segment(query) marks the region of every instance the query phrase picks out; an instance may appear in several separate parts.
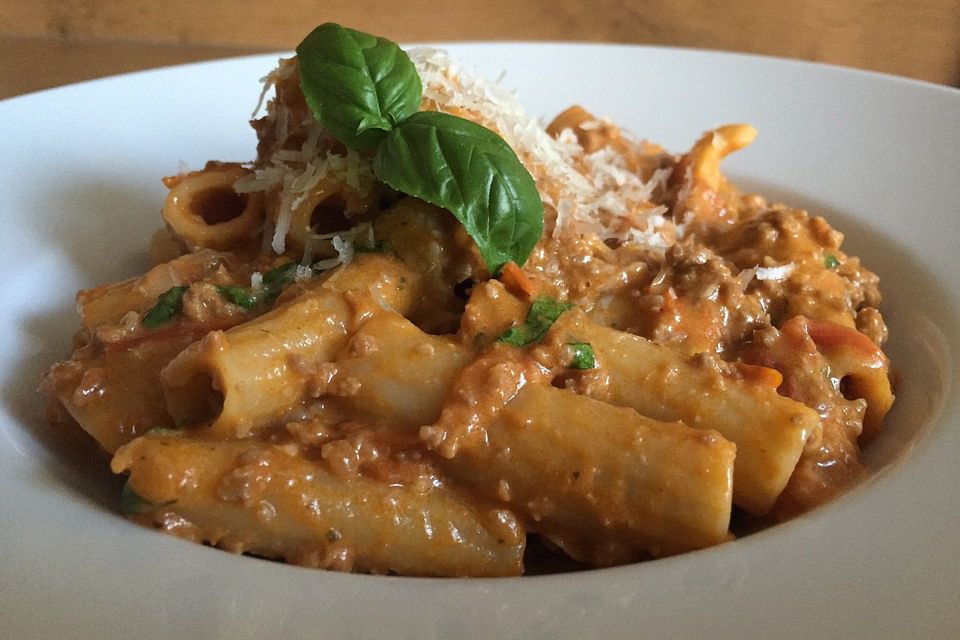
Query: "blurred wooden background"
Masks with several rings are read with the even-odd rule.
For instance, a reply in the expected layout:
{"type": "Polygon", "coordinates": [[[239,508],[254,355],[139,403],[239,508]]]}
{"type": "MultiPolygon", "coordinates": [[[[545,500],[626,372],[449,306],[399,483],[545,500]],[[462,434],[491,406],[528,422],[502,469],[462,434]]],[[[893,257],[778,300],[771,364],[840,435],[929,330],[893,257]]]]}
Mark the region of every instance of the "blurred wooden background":
{"type": "Polygon", "coordinates": [[[0,98],[120,72],[254,52],[289,50],[316,24],[331,20],[407,43],[452,40],[560,40],[641,43],[735,50],[822,61],[897,74],[956,86],[960,85],[960,0],[496,0],[467,2],[448,0],[292,0],[281,2],[243,0],[0,0],[0,98]]]}

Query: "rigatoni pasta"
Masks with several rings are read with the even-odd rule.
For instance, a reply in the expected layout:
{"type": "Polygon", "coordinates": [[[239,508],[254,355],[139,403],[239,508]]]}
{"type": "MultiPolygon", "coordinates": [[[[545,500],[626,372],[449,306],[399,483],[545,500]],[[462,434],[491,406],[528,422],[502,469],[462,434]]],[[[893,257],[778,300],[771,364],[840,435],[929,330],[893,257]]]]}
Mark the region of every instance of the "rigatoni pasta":
{"type": "Polygon", "coordinates": [[[246,174],[247,170],[240,166],[212,164],[203,171],[186,174],[169,180],[170,189],[162,211],[163,218],[173,234],[191,249],[205,248],[220,250],[241,247],[244,243],[256,242],[263,225],[263,195],[259,193],[239,194],[233,189],[234,183],[246,174]]]}
{"type": "Polygon", "coordinates": [[[893,401],[877,277],[841,249],[842,236],[820,217],[737,190],[720,172],[721,158],[750,144],[758,133],[748,124],[727,125],[707,132],[682,156],[625,134],[613,123],[574,105],[544,128],[499,86],[461,72],[440,50],[403,51],[388,41],[328,23],[318,28],[264,80],[276,92],[254,125],[260,143],[250,164],[217,164],[166,179],[165,228],[153,240],[160,262],[142,277],[78,293],[81,326],[74,355],[51,369],[43,388],[112,458],[112,470],[128,476],[119,507],[137,522],[202,543],[307,566],[348,571],[445,576],[506,576],[541,570],[524,553],[529,539],[579,568],[634,562],[727,543],[743,530],[789,518],[840,493],[860,477],[859,446],[877,436],[893,401]]]}
{"type": "Polygon", "coordinates": [[[162,372],[160,381],[176,426],[199,426],[222,438],[242,438],[271,425],[277,416],[290,412],[305,400],[329,390],[318,387],[317,376],[304,371],[314,363],[331,361],[368,316],[382,304],[405,312],[411,307],[418,288],[416,274],[395,260],[372,254],[359,258],[343,269],[333,272],[321,283],[290,302],[248,322],[225,331],[213,331],[181,352],[162,372]]]}
{"type": "Polygon", "coordinates": [[[430,490],[416,483],[390,484],[360,476],[345,476],[306,461],[283,447],[242,439],[215,443],[168,434],[150,434],[122,448],[113,460],[114,471],[130,473],[126,491],[134,502],[127,508],[149,521],[150,504],[175,504],[178,515],[184,518],[179,533],[241,552],[291,559],[300,564],[335,569],[412,575],[457,574],[484,576],[516,576],[522,571],[523,533],[510,513],[491,503],[464,498],[459,491],[436,479],[427,465],[409,471],[419,478],[430,478],[430,490]],[[209,531],[219,532],[210,539],[209,531]]]}

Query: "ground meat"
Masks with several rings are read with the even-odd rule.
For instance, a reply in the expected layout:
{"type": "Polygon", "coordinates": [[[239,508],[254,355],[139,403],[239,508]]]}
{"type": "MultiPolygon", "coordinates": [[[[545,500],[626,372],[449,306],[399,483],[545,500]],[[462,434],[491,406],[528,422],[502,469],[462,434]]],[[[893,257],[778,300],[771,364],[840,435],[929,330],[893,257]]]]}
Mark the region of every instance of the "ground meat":
{"type": "Polygon", "coordinates": [[[862,333],[872,340],[878,346],[883,346],[886,342],[889,335],[887,327],[880,312],[875,307],[865,307],[858,312],[856,319],[856,328],[862,333]]]}
{"type": "Polygon", "coordinates": [[[184,294],[182,304],[182,312],[185,318],[200,324],[208,324],[224,318],[228,318],[242,314],[244,310],[240,307],[227,301],[219,292],[214,284],[206,282],[192,284],[184,294]]]}

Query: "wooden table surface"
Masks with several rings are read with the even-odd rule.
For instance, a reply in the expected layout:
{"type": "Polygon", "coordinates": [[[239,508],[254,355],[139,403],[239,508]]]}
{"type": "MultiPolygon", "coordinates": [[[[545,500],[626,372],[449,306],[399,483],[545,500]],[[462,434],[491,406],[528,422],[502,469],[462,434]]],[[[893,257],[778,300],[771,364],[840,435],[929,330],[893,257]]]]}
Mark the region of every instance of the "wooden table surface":
{"type": "Polygon", "coordinates": [[[828,62],[892,73],[956,86],[960,85],[960,0],[619,0],[493,0],[469,3],[449,0],[297,0],[273,3],[237,0],[0,0],[0,98],[116,73],[255,52],[289,50],[315,25],[328,19],[407,43],[449,40],[560,40],[644,43],[744,51],[828,62]]]}

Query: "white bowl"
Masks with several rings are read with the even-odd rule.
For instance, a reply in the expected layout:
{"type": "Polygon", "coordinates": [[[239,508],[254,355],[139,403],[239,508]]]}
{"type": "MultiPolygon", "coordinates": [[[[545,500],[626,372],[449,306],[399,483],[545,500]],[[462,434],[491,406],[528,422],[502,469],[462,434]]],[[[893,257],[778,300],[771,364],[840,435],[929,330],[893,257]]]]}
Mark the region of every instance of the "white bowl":
{"type": "Polygon", "coordinates": [[[830,504],[780,526],[708,550],[616,569],[518,579],[448,580],[375,577],[307,570],[211,550],[129,524],[116,513],[117,484],[100,455],[83,441],[45,426],[42,397],[34,391],[45,367],[66,356],[77,321],[72,301],[75,290],[133,275],[146,268],[146,247],[165,191],[158,178],[211,159],[248,160],[254,157],[255,137],[246,124],[263,76],[276,62],[271,55],[171,68],[75,85],[0,102],[0,322],[9,331],[0,345],[0,621],[0,636],[15,638],[455,637],[459,638],[706,637],[890,638],[951,636],[960,626],[960,402],[952,382],[960,361],[960,91],[898,78],[785,60],[700,51],[606,45],[478,44],[450,46],[456,58],[494,78],[502,69],[531,112],[547,117],[576,102],[674,150],[685,150],[704,129],[726,122],[752,122],[761,132],[756,143],[724,164],[728,173],[743,185],[825,216],[847,236],[845,247],[880,274],[891,338],[889,350],[900,379],[897,402],[881,438],[865,451],[872,477],[830,504]]]}

